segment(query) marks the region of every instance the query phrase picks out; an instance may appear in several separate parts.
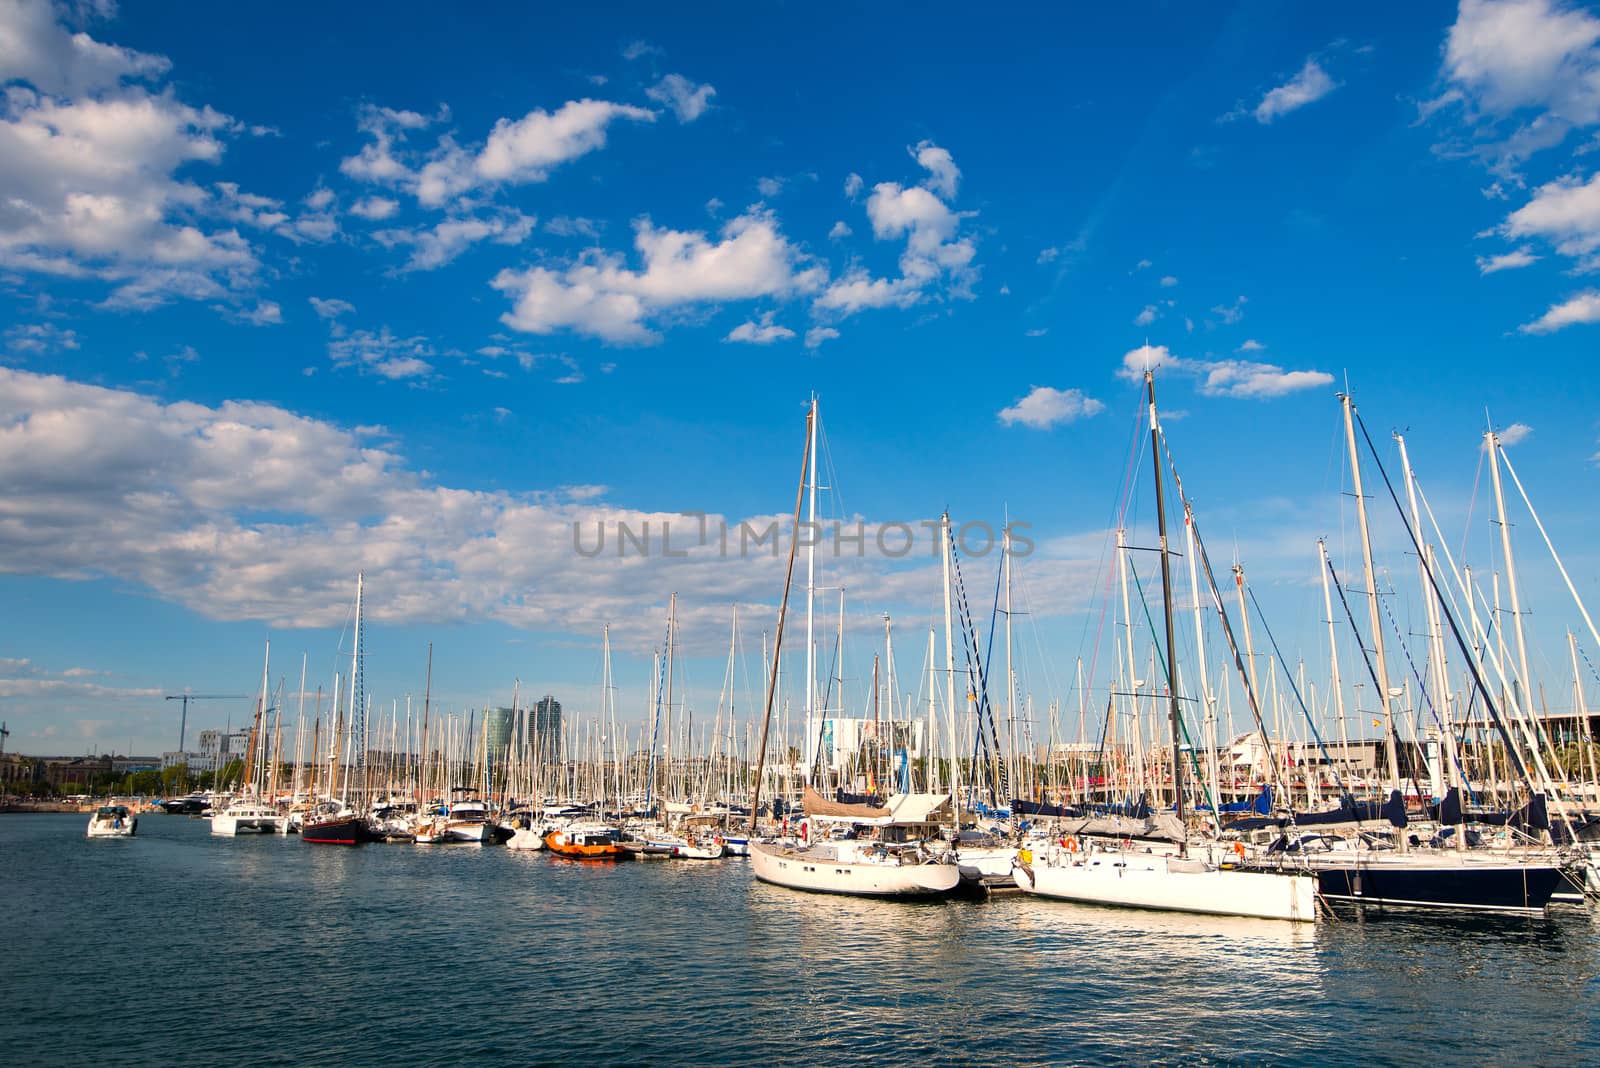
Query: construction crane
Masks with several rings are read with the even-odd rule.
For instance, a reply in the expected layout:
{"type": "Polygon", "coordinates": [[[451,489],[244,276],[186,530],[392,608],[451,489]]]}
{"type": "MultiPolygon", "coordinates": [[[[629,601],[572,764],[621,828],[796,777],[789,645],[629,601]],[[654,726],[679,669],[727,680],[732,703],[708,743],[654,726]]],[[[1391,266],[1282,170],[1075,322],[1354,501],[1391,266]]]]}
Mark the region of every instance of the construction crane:
{"type": "Polygon", "coordinates": [[[166,696],[166,700],[180,700],[182,704],[182,710],[180,722],[180,735],[178,751],[183,753],[186,734],[187,705],[190,701],[226,699],[227,700],[244,699],[253,695],[198,695],[187,693],[166,696]]]}

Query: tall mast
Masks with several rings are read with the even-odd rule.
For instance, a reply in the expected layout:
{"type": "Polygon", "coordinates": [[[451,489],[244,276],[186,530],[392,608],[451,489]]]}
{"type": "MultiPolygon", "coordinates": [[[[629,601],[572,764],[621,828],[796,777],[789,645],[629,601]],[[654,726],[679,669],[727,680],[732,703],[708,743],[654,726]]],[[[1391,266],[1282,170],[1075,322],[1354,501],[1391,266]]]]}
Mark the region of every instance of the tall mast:
{"type": "Polygon", "coordinates": [[[958,827],[959,823],[959,763],[961,746],[957,729],[957,716],[955,700],[955,675],[952,624],[951,577],[951,536],[949,515],[947,510],[941,518],[942,542],[944,625],[946,660],[946,683],[948,738],[951,749],[949,784],[958,827]]]}
{"type": "Polygon", "coordinates": [[[1207,753],[1207,770],[1214,817],[1220,830],[1220,770],[1217,758],[1218,740],[1216,732],[1215,700],[1210,690],[1205,653],[1201,592],[1198,581],[1193,515],[1186,503],[1184,513],[1185,547],[1188,562],[1189,576],[1199,673],[1201,707],[1203,711],[1204,743],[1207,753]]]}
{"type": "Polygon", "coordinates": [[[939,793],[935,743],[936,733],[936,629],[930,624],[927,648],[928,675],[927,726],[923,749],[925,754],[925,789],[931,793],[939,793]]]}
{"type": "MultiPolygon", "coordinates": [[[[1009,519],[1003,531],[1002,546],[1002,563],[1004,568],[1005,620],[1006,704],[1008,728],[1007,780],[1016,789],[1020,770],[1017,763],[1017,748],[1015,697],[1016,688],[1012,657],[1012,570],[1009,519]]],[[[1009,805],[1010,797],[999,799],[1009,805]]]]}
{"type": "MultiPolygon", "coordinates": [[[[1153,374],[1147,370],[1145,376],[1148,396],[1153,468],[1155,476],[1155,502],[1158,520],[1166,649],[1166,672],[1169,697],[1169,715],[1172,738],[1172,780],[1176,816],[1181,826],[1184,822],[1184,795],[1181,747],[1181,716],[1176,686],[1175,647],[1170,556],[1168,549],[1159,427],[1153,384],[1153,374]]],[[[1187,834],[1179,850],[1186,854],[1187,839],[1187,834]]]]}
{"type": "Polygon", "coordinates": [[[669,602],[669,615],[667,635],[665,667],[665,732],[663,756],[664,769],[662,797],[663,801],[669,801],[672,782],[672,759],[673,693],[676,594],[672,593],[669,602]]]}
{"type": "Polygon", "coordinates": [[[806,735],[802,749],[806,763],[803,782],[810,786],[816,758],[816,725],[813,721],[815,710],[815,650],[814,617],[816,518],[817,495],[816,462],[816,447],[819,407],[818,398],[813,393],[808,418],[806,454],[807,459],[803,479],[808,491],[806,550],[807,557],[806,608],[806,636],[804,718],[806,735]]]}
{"type": "Polygon", "coordinates": [[[1319,561],[1330,654],[1330,678],[1329,685],[1334,695],[1333,702],[1338,718],[1342,748],[1341,755],[1345,774],[1349,772],[1350,760],[1349,743],[1342,683],[1340,675],[1329,580],[1328,558],[1325,541],[1318,538],[1319,561]]]}
{"type": "Polygon", "coordinates": [[[1530,695],[1531,680],[1515,565],[1505,507],[1500,466],[1501,443],[1497,434],[1492,431],[1485,434],[1485,444],[1491,460],[1492,483],[1495,499],[1510,602],[1510,606],[1517,649],[1520,680],[1517,704],[1528,711],[1530,721],[1534,720],[1530,695]]]}
{"type": "MultiPolygon", "coordinates": [[[[1363,557],[1364,579],[1367,588],[1370,632],[1373,645],[1374,663],[1385,726],[1385,753],[1395,788],[1400,787],[1400,773],[1391,692],[1371,547],[1365,497],[1363,491],[1360,461],[1353,427],[1354,407],[1350,396],[1341,393],[1340,398],[1342,406],[1351,466],[1363,557]]],[[[1405,837],[1397,835],[1403,850],[1405,837]]]]}
{"type": "Polygon", "coordinates": [[[799,520],[807,473],[812,462],[812,444],[815,438],[816,401],[814,396],[807,418],[807,436],[795,508],[794,534],[791,538],[783,596],[781,602],[768,682],[761,735],[750,809],[749,832],[754,835],[759,812],[759,803],[772,710],[779,674],[781,647],[798,540],[799,520]]]}
{"type": "Polygon", "coordinates": [[[355,611],[354,636],[351,663],[349,717],[351,742],[354,749],[352,770],[361,774],[364,780],[358,785],[365,787],[367,714],[363,672],[362,624],[364,572],[358,571],[355,611]]]}
{"type": "Polygon", "coordinates": [[[261,690],[250,733],[248,737],[245,763],[241,771],[244,778],[241,788],[242,793],[251,793],[256,784],[254,770],[262,716],[265,708],[268,694],[270,655],[270,639],[266,643],[261,690]]]}
{"type": "MultiPolygon", "coordinates": [[[[1407,493],[1410,521],[1417,542],[1422,548],[1418,557],[1419,577],[1426,613],[1434,694],[1433,704],[1439,716],[1442,728],[1446,779],[1453,785],[1457,785],[1457,767],[1455,737],[1450,711],[1450,697],[1448,689],[1448,668],[1442,634],[1439,603],[1429,578],[1433,557],[1433,546],[1424,539],[1414,477],[1410,464],[1404,436],[1397,433],[1394,437],[1398,446],[1407,493]]],[[[1455,835],[1457,849],[1463,848],[1465,836],[1455,835]]]]}

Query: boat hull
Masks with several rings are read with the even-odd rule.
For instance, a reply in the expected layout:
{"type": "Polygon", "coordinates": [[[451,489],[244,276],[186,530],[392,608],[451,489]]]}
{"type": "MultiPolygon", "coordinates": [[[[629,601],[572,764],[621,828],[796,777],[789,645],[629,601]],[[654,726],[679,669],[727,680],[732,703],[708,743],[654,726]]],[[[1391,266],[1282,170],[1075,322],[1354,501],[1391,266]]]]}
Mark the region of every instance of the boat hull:
{"type": "Polygon", "coordinates": [[[1351,862],[1337,866],[1318,866],[1316,873],[1320,895],[1331,902],[1364,907],[1439,909],[1542,915],[1562,880],[1561,869],[1553,865],[1487,864],[1433,865],[1377,862],[1351,862]]]}
{"type": "Polygon", "coordinates": [[[302,823],[300,834],[303,841],[311,844],[358,845],[375,840],[367,820],[359,815],[349,817],[302,823]]]}
{"type": "Polygon", "coordinates": [[[551,854],[568,859],[588,861],[616,861],[630,859],[632,854],[619,843],[614,841],[603,843],[589,844],[570,841],[563,832],[555,831],[547,835],[545,839],[546,847],[551,854]]]}
{"type": "Polygon", "coordinates": [[[890,864],[856,863],[810,855],[804,850],[789,849],[764,843],[750,842],[749,853],[756,878],[767,883],[804,891],[874,897],[938,898],[951,894],[960,883],[960,870],[955,864],[890,864]]]}
{"type": "Polygon", "coordinates": [[[1221,868],[1141,854],[1106,852],[1084,857],[1054,857],[1030,864],[1020,857],[1014,874],[1018,888],[1039,896],[1095,905],[1300,922],[1314,921],[1316,913],[1316,882],[1311,876],[1221,868]]]}
{"type": "Polygon", "coordinates": [[[87,830],[87,838],[128,838],[136,836],[137,819],[130,817],[122,821],[121,827],[104,822],[92,820],[87,830]]]}

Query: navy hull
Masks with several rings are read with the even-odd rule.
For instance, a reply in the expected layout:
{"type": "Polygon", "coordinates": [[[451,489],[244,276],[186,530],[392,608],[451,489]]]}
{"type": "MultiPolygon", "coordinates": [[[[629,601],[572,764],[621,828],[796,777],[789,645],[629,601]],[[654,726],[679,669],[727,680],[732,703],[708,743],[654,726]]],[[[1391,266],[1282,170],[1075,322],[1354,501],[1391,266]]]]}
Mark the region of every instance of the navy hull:
{"type": "Polygon", "coordinates": [[[363,817],[352,816],[346,818],[304,823],[301,829],[302,840],[309,843],[322,844],[355,845],[375,840],[367,822],[363,817]]]}
{"type": "Polygon", "coordinates": [[[1561,880],[1561,870],[1555,866],[1523,865],[1441,866],[1355,863],[1345,866],[1317,868],[1319,894],[1328,901],[1377,907],[1428,908],[1527,913],[1543,912],[1561,880]]]}

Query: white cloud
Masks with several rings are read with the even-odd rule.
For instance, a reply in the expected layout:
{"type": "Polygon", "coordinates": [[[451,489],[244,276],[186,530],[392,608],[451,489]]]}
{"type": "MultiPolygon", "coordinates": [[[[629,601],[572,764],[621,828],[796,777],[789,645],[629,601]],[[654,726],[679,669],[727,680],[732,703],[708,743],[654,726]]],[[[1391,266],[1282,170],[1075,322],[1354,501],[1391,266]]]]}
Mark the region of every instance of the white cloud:
{"type": "Polygon", "coordinates": [[[620,53],[623,58],[631,62],[649,55],[661,55],[665,53],[663,49],[642,39],[635,39],[624,46],[620,53]]]}
{"type": "Polygon", "coordinates": [[[1042,249],[1038,254],[1036,262],[1041,265],[1047,265],[1057,260],[1061,254],[1062,250],[1058,247],[1052,246],[1042,249]]]}
{"type": "Polygon", "coordinates": [[[852,235],[853,231],[844,221],[840,220],[835,222],[828,235],[831,240],[839,240],[852,235]]]}
{"type": "Polygon", "coordinates": [[[952,200],[956,195],[960,178],[960,172],[949,151],[925,140],[909,150],[918,163],[930,173],[924,184],[946,200],[952,200]]]}
{"type": "Polygon", "coordinates": [[[1178,278],[1172,275],[1168,275],[1161,278],[1159,282],[1160,286],[1166,288],[1177,286],[1179,282],[1178,278]]]}
{"type": "Polygon", "coordinates": [[[1441,149],[1449,155],[1476,157],[1500,178],[1500,187],[1523,185],[1519,167],[1533,155],[1562,143],[1573,129],[1594,126],[1600,119],[1600,20],[1581,6],[1561,0],[1463,0],[1445,43],[1439,94],[1419,108],[1422,120],[1447,112],[1459,118],[1461,127],[1441,149]]]}
{"type": "Polygon", "coordinates": [[[355,309],[354,305],[346,301],[338,299],[326,299],[311,297],[309,301],[318,317],[324,319],[335,319],[343,315],[353,313],[355,309]]]}
{"type": "Polygon", "coordinates": [[[1248,301],[1246,297],[1241,294],[1232,305],[1219,305],[1212,308],[1212,312],[1217,315],[1224,324],[1232,325],[1238,323],[1244,317],[1244,306],[1248,301]]]}
{"type": "Polygon", "coordinates": [[[41,92],[60,97],[74,97],[117,87],[126,80],[156,80],[170,71],[170,61],[164,57],[98,42],[84,32],[72,33],[57,23],[57,9],[46,0],[13,0],[0,17],[0,81],[29,83],[41,92]]]}
{"type": "Polygon", "coordinates": [[[1152,324],[1159,316],[1159,309],[1154,305],[1146,305],[1136,317],[1134,321],[1134,325],[1144,326],[1152,324]]]}
{"type": "Polygon", "coordinates": [[[1007,426],[1019,424],[1041,430],[1073,422],[1081,418],[1092,416],[1105,409],[1103,402],[1087,396],[1077,389],[1061,390],[1044,386],[1034,386],[1027,394],[998,413],[999,420],[1007,426]]]}
{"type": "Polygon", "coordinates": [[[744,342],[762,345],[770,344],[777,341],[791,339],[797,336],[793,330],[772,322],[773,317],[772,313],[767,313],[758,321],[747,321],[734,328],[724,340],[731,342],[744,342]]]}
{"type": "Polygon", "coordinates": [[[1600,120],[1600,56],[1594,46],[1600,38],[1600,20],[1581,8],[1552,0],[1461,0],[1457,19],[1449,31],[1444,52],[1444,74],[1455,90],[1481,110],[1504,117],[1524,109],[1539,109],[1561,123],[1588,125],[1600,120]]]}
{"type": "Polygon", "coordinates": [[[678,73],[666,74],[656,85],[646,89],[646,95],[651,99],[670,107],[681,124],[691,122],[702,116],[710,105],[710,98],[716,94],[715,88],[708,84],[696,84],[678,73]]]}
{"type": "Polygon", "coordinates": [[[80,345],[74,330],[61,328],[51,323],[18,324],[5,330],[4,335],[6,349],[13,352],[40,354],[56,350],[78,350],[80,345]]]}
{"type": "Polygon", "coordinates": [[[1515,446],[1525,440],[1533,431],[1532,426],[1519,422],[1515,422],[1498,431],[1497,436],[1501,445],[1507,447],[1515,446]]]}
{"type": "Polygon", "coordinates": [[[785,183],[783,179],[775,177],[763,177],[757,180],[757,189],[762,198],[771,199],[780,195],[784,187],[785,183]]]}
{"type": "Polygon", "coordinates": [[[1584,183],[1573,174],[1541,186],[1527,203],[1507,217],[1500,230],[1507,238],[1541,237],[1551,242],[1559,253],[1573,257],[1588,257],[1600,248],[1600,172],[1584,183]]]}
{"type": "Polygon", "coordinates": [[[403,338],[394,336],[388,327],[384,326],[377,333],[363,329],[345,333],[341,331],[328,340],[328,354],[335,367],[353,367],[392,380],[423,378],[433,375],[433,366],[427,361],[437,355],[425,336],[403,338]]]}
{"type": "Polygon", "coordinates": [[[388,185],[413,194],[424,207],[440,207],[478,188],[544,182],[556,167],[602,148],[606,143],[607,128],[615,121],[653,122],[657,113],[643,108],[587,98],[568,102],[552,113],[536,108],[518,119],[499,118],[480,149],[464,148],[448,133],[421,159],[409,163],[396,156],[408,133],[434,121],[414,113],[370,106],[362,111],[360,126],[373,140],[356,155],[342,160],[341,171],[351,178],[388,185]]]}
{"type": "Polygon", "coordinates": [[[844,194],[847,198],[853,200],[858,197],[864,186],[863,180],[859,174],[852,172],[846,176],[843,188],[844,194]]]}
{"type": "Polygon", "coordinates": [[[1540,257],[1534,254],[1525,246],[1509,252],[1491,256],[1480,256],[1475,259],[1481,275],[1486,275],[1505,270],[1522,268],[1538,261],[1540,257]]]}
{"type": "Polygon", "coordinates": [[[491,284],[514,300],[513,309],[501,317],[505,324],[524,333],[547,334],[568,330],[618,344],[650,343],[660,337],[646,322],[661,312],[686,305],[784,296],[815,291],[826,278],[825,269],[811,265],[798,248],[782,235],[772,214],[753,210],[725,224],[716,240],[701,232],[661,229],[645,219],[636,223],[634,244],[643,266],[639,271],[628,268],[622,256],[592,248],[575,264],[559,270],[543,267],[500,271],[491,284]]]}
{"type": "Polygon", "coordinates": [[[929,186],[905,186],[891,181],[876,184],[866,202],[866,212],[877,240],[905,239],[905,247],[899,258],[900,278],[875,278],[863,267],[853,267],[826,288],[812,305],[815,312],[825,315],[846,316],[871,308],[906,307],[923,300],[936,286],[951,297],[969,297],[976,277],[974,239],[957,234],[964,214],[953,211],[933,188],[953,188],[960,174],[946,152],[924,142],[914,153],[932,175],[929,186]]]}
{"type": "Polygon", "coordinates": [[[237,318],[244,322],[257,326],[281,324],[283,321],[280,304],[270,301],[261,301],[252,309],[237,313],[237,318]]]}
{"type": "Polygon", "coordinates": [[[406,245],[412,248],[411,256],[400,271],[432,270],[452,262],[473,245],[487,239],[499,244],[516,245],[525,240],[537,222],[535,218],[513,211],[478,217],[449,217],[430,227],[423,227],[413,230],[393,229],[374,232],[373,237],[388,247],[406,245]]]}
{"type": "Polygon", "coordinates": [[[1048,334],[1049,328],[1045,327],[1029,329],[1025,331],[1025,336],[1031,338],[1044,336],[1048,334]]]}
{"type": "MultiPolygon", "coordinates": [[[[771,611],[785,563],[775,552],[722,552],[714,536],[701,546],[681,512],[706,503],[692,495],[654,513],[631,508],[575,486],[502,493],[441,484],[408,463],[399,446],[366,433],[257,403],[165,403],[145,395],[0,368],[0,535],[0,555],[10,573],[72,579],[100,577],[186,607],[207,619],[259,620],[272,627],[337,626],[346,616],[355,569],[366,568],[367,617],[375,628],[415,623],[492,621],[532,632],[596,635],[608,619],[615,646],[646,651],[659,640],[659,615],[640,606],[664,605],[673,589],[716,590],[703,604],[680,603],[683,649],[717,655],[725,645],[727,603],[771,611]],[[618,559],[615,537],[618,522],[640,532],[649,522],[651,551],[618,559]],[[598,523],[612,532],[599,556],[582,556],[574,547],[574,527],[592,548],[598,523]],[[670,523],[673,554],[663,554],[660,530],[670,523]]],[[[909,565],[841,554],[837,578],[875,611],[923,602],[939,586],[936,562],[909,565]]],[[[1029,563],[1029,584],[1038,603],[1079,611],[1093,582],[1092,562],[1062,565],[1042,550],[1029,563]]],[[[783,516],[722,516],[707,508],[711,531],[726,523],[735,547],[741,517],[760,530],[783,516]]],[[[28,678],[41,670],[4,665],[0,672],[28,678]]],[[[880,525],[867,522],[865,543],[872,546],[880,525]]]]}
{"type": "Polygon", "coordinates": [[[809,329],[805,335],[804,346],[809,349],[815,349],[828,340],[836,339],[841,336],[840,331],[834,328],[825,326],[816,326],[809,329]]]}
{"type": "Polygon", "coordinates": [[[1146,258],[1138,261],[1134,268],[1135,272],[1153,267],[1152,261],[1146,258]]]}
{"type": "Polygon", "coordinates": [[[1327,74],[1314,57],[1309,57],[1301,69],[1290,81],[1267,92],[1253,111],[1253,115],[1259,123],[1268,124],[1281,117],[1322,98],[1338,87],[1338,83],[1327,74]]]}
{"type": "Polygon", "coordinates": [[[1192,360],[1174,356],[1166,346],[1146,345],[1126,352],[1117,376],[1134,381],[1141,380],[1147,369],[1160,374],[1174,374],[1194,379],[1201,395],[1257,399],[1271,398],[1306,389],[1330,385],[1334,380],[1332,374],[1311,370],[1286,370],[1278,365],[1241,360],[1192,360]]]}
{"type": "Polygon", "coordinates": [[[397,200],[375,195],[360,199],[350,207],[350,213],[358,217],[372,221],[381,221],[392,217],[398,211],[399,205],[397,200]]]}
{"type": "Polygon", "coordinates": [[[1267,346],[1254,339],[1248,339],[1235,349],[1235,351],[1241,353],[1264,351],[1267,346]]]}
{"type": "Polygon", "coordinates": [[[1600,321],[1600,291],[1588,290],[1551,306],[1540,318],[1519,327],[1520,332],[1528,334],[1549,334],[1573,325],[1588,324],[1600,321]]]}
{"type": "Polygon", "coordinates": [[[217,164],[224,152],[223,137],[239,124],[209,107],[196,108],[181,102],[170,88],[155,93],[141,82],[160,79],[171,66],[165,58],[97,42],[86,32],[73,33],[56,21],[58,9],[37,0],[0,5],[0,80],[9,84],[0,101],[0,265],[17,271],[105,281],[117,286],[106,302],[117,307],[147,308],[179,298],[232,300],[253,287],[259,264],[254,250],[236,229],[203,224],[213,206],[205,189],[179,174],[194,164],[217,164]]]}

